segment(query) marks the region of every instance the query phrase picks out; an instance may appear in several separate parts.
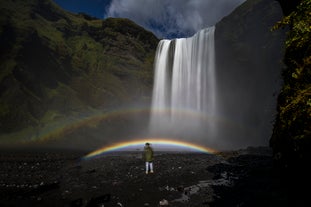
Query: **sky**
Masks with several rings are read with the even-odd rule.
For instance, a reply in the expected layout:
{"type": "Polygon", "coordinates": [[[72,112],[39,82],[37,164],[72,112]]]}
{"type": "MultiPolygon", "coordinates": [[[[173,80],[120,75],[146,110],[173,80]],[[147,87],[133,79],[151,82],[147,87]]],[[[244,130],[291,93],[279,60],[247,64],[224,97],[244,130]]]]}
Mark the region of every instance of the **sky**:
{"type": "Polygon", "coordinates": [[[57,4],[66,10],[76,13],[82,12],[101,19],[104,19],[108,17],[120,17],[130,19],[146,29],[154,33],[157,37],[161,39],[165,38],[169,39],[183,37],[189,37],[201,29],[214,25],[224,17],[229,14],[239,5],[246,0],[54,0],[57,4]]]}

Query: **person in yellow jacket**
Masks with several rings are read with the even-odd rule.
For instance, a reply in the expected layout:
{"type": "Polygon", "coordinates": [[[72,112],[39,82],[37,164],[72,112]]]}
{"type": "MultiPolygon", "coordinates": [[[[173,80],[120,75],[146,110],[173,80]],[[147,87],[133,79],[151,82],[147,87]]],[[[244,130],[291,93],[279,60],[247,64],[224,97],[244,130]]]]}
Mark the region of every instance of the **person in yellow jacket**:
{"type": "Polygon", "coordinates": [[[146,174],[150,173],[148,172],[152,173],[154,172],[153,169],[153,150],[151,146],[150,147],[150,143],[146,143],[144,148],[144,152],[143,156],[146,163],[146,174]]]}

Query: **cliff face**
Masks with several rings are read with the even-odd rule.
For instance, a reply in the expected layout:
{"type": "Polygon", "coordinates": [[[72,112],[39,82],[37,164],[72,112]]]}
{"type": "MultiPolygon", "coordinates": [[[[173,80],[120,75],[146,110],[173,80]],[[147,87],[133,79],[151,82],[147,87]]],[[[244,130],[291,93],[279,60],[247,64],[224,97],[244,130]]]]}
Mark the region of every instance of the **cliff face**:
{"type": "Polygon", "coordinates": [[[306,190],[311,182],[310,175],[311,171],[308,165],[311,160],[311,68],[311,4],[311,0],[304,0],[302,1],[294,1],[298,7],[289,7],[290,2],[281,1],[283,8],[287,8],[286,13],[289,14],[282,19],[275,27],[276,30],[285,27],[289,28],[286,39],[286,52],[284,58],[284,62],[286,66],[283,71],[283,77],[284,83],[278,98],[278,112],[274,126],[273,133],[270,141],[270,145],[273,150],[275,163],[279,170],[279,176],[283,177],[284,183],[290,187],[291,206],[306,206],[309,201],[310,194],[306,190]]]}
{"type": "Polygon", "coordinates": [[[232,131],[236,129],[237,133],[230,133],[230,129],[223,136],[231,143],[237,147],[253,145],[268,145],[271,134],[276,112],[276,100],[281,84],[281,77],[282,61],[284,53],[285,30],[271,31],[273,26],[283,17],[282,9],[277,1],[265,0],[248,0],[236,9],[229,15],[216,24],[215,42],[216,48],[216,59],[218,83],[218,100],[220,113],[228,120],[244,129],[239,132],[236,126],[232,131]]]}
{"type": "Polygon", "coordinates": [[[291,1],[283,0],[277,0],[280,4],[282,8],[283,12],[285,15],[289,15],[297,6],[298,5],[303,1],[301,0],[295,0],[291,1]]]}
{"type": "Polygon", "coordinates": [[[14,1],[1,1],[0,6],[0,62],[0,134],[4,135],[10,133],[36,127],[90,110],[117,108],[127,104],[140,103],[145,104],[149,102],[151,93],[153,73],[153,60],[158,40],[154,35],[127,19],[113,19],[99,20],[83,14],[78,15],[67,12],[61,9],[50,0],[32,0],[28,1],[16,0],[14,1]]]}
{"type": "MultiPolygon", "coordinates": [[[[305,176],[309,171],[305,169],[305,165],[310,162],[311,132],[311,92],[310,47],[311,43],[310,32],[310,23],[311,0],[293,1],[248,0],[216,25],[216,47],[218,56],[217,61],[219,81],[226,83],[219,91],[223,113],[235,118],[236,122],[250,123],[252,127],[263,125],[267,127],[266,134],[260,134],[270,139],[269,143],[273,150],[276,163],[299,176],[302,170],[305,176]],[[286,16],[282,18],[282,9],[286,16]],[[254,112],[254,108],[261,109],[254,112]],[[275,103],[270,106],[266,103],[275,103]]],[[[292,175],[293,180],[298,178],[292,175]]]]}
{"type": "Polygon", "coordinates": [[[286,40],[286,52],[284,57],[284,61],[286,65],[283,72],[284,83],[280,94],[278,98],[278,113],[274,128],[273,134],[270,143],[274,151],[275,159],[282,167],[298,172],[300,177],[300,172],[311,172],[301,168],[305,168],[306,163],[310,163],[311,155],[310,149],[311,147],[311,65],[311,15],[311,0],[303,0],[296,8],[292,8],[291,13],[275,26],[279,29],[285,26],[290,28],[286,40]]]}

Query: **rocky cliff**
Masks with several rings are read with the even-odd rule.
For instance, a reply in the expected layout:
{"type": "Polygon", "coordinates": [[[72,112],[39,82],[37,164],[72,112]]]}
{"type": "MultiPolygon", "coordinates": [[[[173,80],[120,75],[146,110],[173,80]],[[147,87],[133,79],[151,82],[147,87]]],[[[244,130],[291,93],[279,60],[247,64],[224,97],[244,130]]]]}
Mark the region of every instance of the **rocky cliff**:
{"type": "Polygon", "coordinates": [[[284,82],[281,93],[278,98],[278,113],[274,127],[273,135],[270,142],[275,154],[275,159],[279,165],[286,169],[290,169],[297,172],[307,172],[298,168],[305,168],[306,164],[310,162],[311,156],[310,150],[311,146],[311,59],[311,17],[311,0],[304,0],[296,8],[292,7],[288,15],[274,27],[278,30],[285,27],[289,28],[286,40],[286,52],[284,58],[286,66],[283,71],[283,76],[284,82]]]}
{"type": "Polygon", "coordinates": [[[276,101],[281,85],[281,70],[283,66],[282,62],[284,53],[285,30],[272,31],[273,26],[283,17],[281,6],[277,1],[267,0],[248,0],[216,24],[215,43],[216,49],[217,81],[219,83],[217,89],[218,109],[225,119],[231,122],[227,129],[220,132],[227,142],[231,143],[233,147],[237,147],[255,145],[268,145],[271,134],[276,113],[276,101]]]}

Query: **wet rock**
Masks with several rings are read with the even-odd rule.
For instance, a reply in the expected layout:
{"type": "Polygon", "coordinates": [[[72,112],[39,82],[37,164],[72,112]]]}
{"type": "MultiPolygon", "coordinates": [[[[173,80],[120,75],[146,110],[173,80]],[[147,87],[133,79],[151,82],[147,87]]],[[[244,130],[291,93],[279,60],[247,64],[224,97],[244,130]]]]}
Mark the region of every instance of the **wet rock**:
{"type": "Polygon", "coordinates": [[[177,187],[177,189],[179,192],[183,192],[184,190],[184,186],[181,185],[177,187]]]}
{"type": "Polygon", "coordinates": [[[168,206],[169,204],[169,202],[165,199],[164,199],[160,201],[159,204],[161,206],[168,206]]]}

